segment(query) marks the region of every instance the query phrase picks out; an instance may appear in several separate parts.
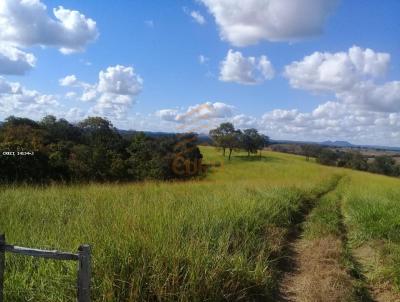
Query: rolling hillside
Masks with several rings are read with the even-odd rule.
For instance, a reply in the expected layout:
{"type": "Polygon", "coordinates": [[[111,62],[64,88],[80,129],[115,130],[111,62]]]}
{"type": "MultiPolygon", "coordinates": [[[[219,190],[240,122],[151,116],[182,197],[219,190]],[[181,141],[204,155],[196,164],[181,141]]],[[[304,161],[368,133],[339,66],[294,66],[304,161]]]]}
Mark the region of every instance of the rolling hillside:
{"type": "MultiPolygon", "coordinates": [[[[68,186],[32,187],[28,186],[2,187],[0,191],[0,232],[7,233],[7,241],[26,246],[75,251],[80,243],[90,243],[93,249],[93,301],[311,301],[399,301],[400,273],[400,241],[399,220],[400,180],[387,177],[318,165],[298,156],[265,151],[262,158],[236,153],[231,162],[226,161],[214,148],[202,147],[205,161],[214,165],[205,178],[184,182],[150,182],[131,184],[95,184],[68,186]]],[[[5,287],[6,301],[75,301],[76,264],[30,259],[7,255],[7,266],[5,287]]]]}

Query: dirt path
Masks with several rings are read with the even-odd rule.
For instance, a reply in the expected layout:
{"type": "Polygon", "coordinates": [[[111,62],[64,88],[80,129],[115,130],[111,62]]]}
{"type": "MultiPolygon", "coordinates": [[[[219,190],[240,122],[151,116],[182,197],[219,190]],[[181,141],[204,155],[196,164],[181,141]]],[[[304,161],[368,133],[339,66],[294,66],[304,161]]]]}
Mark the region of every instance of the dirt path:
{"type": "Polygon", "coordinates": [[[332,231],[331,234],[326,235],[316,236],[311,239],[304,238],[304,229],[306,224],[310,222],[310,217],[313,210],[329,192],[319,198],[319,199],[309,211],[305,213],[303,218],[296,227],[288,241],[288,259],[285,264],[283,276],[280,287],[280,294],[277,300],[283,302],[326,302],[359,301],[372,301],[355,276],[350,273],[343,263],[345,258],[349,262],[353,261],[348,256],[346,252],[347,237],[343,225],[339,203],[331,203],[336,216],[336,232],[332,231]]]}

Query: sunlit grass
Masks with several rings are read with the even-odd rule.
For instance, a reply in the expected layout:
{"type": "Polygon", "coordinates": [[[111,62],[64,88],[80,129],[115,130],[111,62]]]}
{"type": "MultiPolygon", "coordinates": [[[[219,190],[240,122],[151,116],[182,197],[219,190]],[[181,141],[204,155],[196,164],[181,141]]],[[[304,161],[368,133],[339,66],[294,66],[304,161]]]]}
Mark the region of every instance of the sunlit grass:
{"type": "MultiPolygon", "coordinates": [[[[321,166],[297,156],[268,152],[264,152],[261,160],[257,157],[247,158],[246,154],[236,153],[231,162],[221,156],[220,152],[210,147],[203,147],[204,162],[223,164],[218,167],[212,167],[205,178],[183,182],[158,183],[154,182],[123,184],[90,184],[86,185],[38,187],[4,187],[0,189],[0,231],[6,233],[8,242],[26,246],[75,251],[81,243],[90,243],[93,249],[93,301],[133,301],[148,300],[171,301],[205,301],[270,299],[277,289],[278,261],[283,255],[282,249],[287,231],[292,225],[295,217],[305,202],[328,190],[333,176],[339,174],[353,174],[352,171],[321,166]]],[[[76,276],[76,264],[51,262],[8,255],[5,287],[6,301],[74,301],[76,276]]],[[[400,182],[391,179],[383,180],[384,188],[380,185],[368,187],[373,193],[362,193],[366,188],[361,181],[365,174],[372,183],[380,176],[358,173],[354,175],[354,189],[346,197],[346,217],[356,240],[368,240],[389,230],[384,228],[365,233],[363,219],[357,219],[359,210],[352,201],[356,199],[370,207],[369,200],[375,196],[376,201],[383,200],[382,204],[394,205],[398,191],[395,187],[400,182]]],[[[387,236],[397,238],[395,233],[389,232],[387,236]]],[[[388,213],[394,217],[400,214],[388,213]]]]}
{"type": "Polygon", "coordinates": [[[373,283],[380,284],[389,283],[400,290],[400,180],[395,178],[351,171],[348,185],[344,189],[344,207],[345,221],[348,226],[350,241],[354,250],[358,252],[362,257],[364,261],[366,275],[373,283]]]}

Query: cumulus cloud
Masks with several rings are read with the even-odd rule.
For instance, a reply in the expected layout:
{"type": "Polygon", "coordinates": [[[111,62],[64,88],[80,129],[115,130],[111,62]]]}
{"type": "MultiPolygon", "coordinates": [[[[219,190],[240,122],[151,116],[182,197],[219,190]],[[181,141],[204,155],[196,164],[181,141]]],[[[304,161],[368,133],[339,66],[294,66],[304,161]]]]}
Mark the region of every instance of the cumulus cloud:
{"type": "Polygon", "coordinates": [[[143,85],[143,80],[140,76],[136,74],[135,70],[131,67],[116,65],[99,72],[99,79],[97,83],[91,84],[81,81],[74,75],[67,76],[59,80],[60,85],[79,89],[81,91],[79,99],[85,102],[89,102],[96,101],[96,104],[90,109],[90,113],[97,114],[118,120],[126,118],[127,111],[129,110],[133,103],[136,96],[141,92],[143,85]]]}
{"type": "Polygon", "coordinates": [[[76,76],[74,75],[69,75],[59,80],[59,84],[62,86],[66,86],[66,87],[70,86],[74,86],[78,84],[79,83],[76,76]]]}
{"type": "Polygon", "coordinates": [[[0,41],[0,74],[7,75],[23,75],[34,67],[36,63],[36,59],[33,54],[24,52],[9,44],[1,43],[0,41]]]}
{"type": "Polygon", "coordinates": [[[156,112],[155,116],[166,123],[164,128],[173,131],[192,131],[200,133],[206,133],[223,122],[232,122],[238,129],[256,128],[261,132],[275,139],[282,139],[311,141],[346,140],[358,144],[374,144],[398,146],[400,137],[400,112],[384,112],[374,111],[349,103],[338,101],[329,101],[319,105],[311,111],[304,112],[297,109],[276,109],[266,112],[258,117],[237,113],[237,109],[225,103],[205,103],[192,106],[185,110],[173,109],[166,109],[156,112]]]}
{"type": "Polygon", "coordinates": [[[135,95],[139,93],[142,89],[143,81],[141,77],[135,74],[133,67],[128,67],[117,65],[118,66],[109,67],[104,71],[100,71],[99,76],[99,81],[98,88],[99,92],[120,95],[135,95]]]}
{"type": "Polygon", "coordinates": [[[219,123],[220,121],[233,116],[234,108],[233,106],[220,102],[208,102],[188,107],[187,111],[181,112],[175,109],[165,109],[157,111],[155,115],[162,119],[162,120],[177,123],[178,127],[176,128],[181,131],[208,132],[209,129],[219,123]]]}
{"type": "Polygon", "coordinates": [[[229,42],[235,46],[246,46],[257,43],[262,40],[277,41],[293,41],[320,34],[323,30],[324,25],[329,16],[334,10],[339,0],[253,0],[249,1],[237,0],[200,0],[214,17],[219,29],[221,38],[229,42]]]}
{"type": "Polygon", "coordinates": [[[329,92],[334,93],[338,101],[357,106],[361,108],[373,111],[394,112],[400,112],[400,81],[394,81],[383,83],[377,83],[377,79],[385,75],[390,63],[390,54],[377,52],[371,49],[364,49],[354,46],[346,52],[330,53],[316,52],[300,61],[296,61],[285,67],[285,75],[289,80],[292,87],[307,90],[313,92],[329,92]]]}
{"type": "Polygon", "coordinates": [[[40,0],[2,0],[0,3],[0,40],[18,47],[43,46],[48,46],[57,47],[62,53],[67,54],[83,51],[89,43],[95,40],[98,36],[98,30],[95,21],[89,18],[77,11],[67,9],[61,6],[53,9],[53,17],[48,15],[47,8],[40,0]]]}
{"type": "Polygon", "coordinates": [[[289,80],[292,87],[315,91],[342,91],[350,89],[356,84],[363,80],[378,77],[385,74],[390,62],[390,55],[386,53],[379,53],[369,49],[363,49],[354,45],[346,52],[331,53],[327,52],[316,52],[303,58],[303,60],[294,62],[285,67],[285,75],[289,80]]]}
{"type": "Polygon", "coordinates": [[[259,122],[259,128],[268,133],[273,133],[276,137],[299,140],[348,140],[355,143],[364,144],[383,144],[398,145],[400,140],[400,81],[382,82],[390,63],[390,55],[369,49],[365,49],[355,46],[345,52],[331,53],[316,52],[300,61],[295,62],[285,67],[285,75],[289,80],[292,87],[314,92],[330,92],[335,100],[321,104],[310,112],[301,112],[297,110],[275,110],[265,113],[259,122]]]}
{"type": "Polygon", "coordinates": [[[60,104],[55,96],[43,94],[37,91],[27,89],[20,84],[15,82],[9,82],[0,76],[0,116],[5,117],[12,115],[35,117],[39,118],[47,114],[52,114],[59,111],[60,104]]]}
{"type": "Polygon", "coordinates": [[[394,113],[378,112],[361,109],[351,104],[331,101],[320,105],[311,112],[301,112],[297,110],[275,110],[265,113],[259,121],[258,127],[263,132],[272,135],[277,138],[284,139],[317,141],[334,140],[346,140],[360,144],[367,144],[398,145],[400,134],[400,113],[394,113]]]}
{"type": "Polygon", "coordinates": [[[362,108],[374,111],[389,112],[400,112],[400,81],[393,81],[382,84],[376,84],[372,82],[361,82],[354,86],[351,90],[336,93],[337,98],[341,101],[350,104],[356,104],[362,108]]]}
{"type": "Polygon", "coordinates": [[[221,62],[220,67],[220,73],[219,80],[226,82],[233,82],[241,84],[245,84],[249,85],[254,84],[258,84],[266,80],[272,79],[274,76],[274,71],[273,67],[271,63],[266,56],[262,56],[258,58],[254,57],[245,57],[241,52],[237,51],[229,50],[225,59],[221,62]]]}
{"type": "Polygon", "coordinates": [[[178,114],[178,110],[172,109],[164,109],[156,112],[156,116],[160,117],[162,120],[174,122],[176,121],[176,118],[178,114]]]}

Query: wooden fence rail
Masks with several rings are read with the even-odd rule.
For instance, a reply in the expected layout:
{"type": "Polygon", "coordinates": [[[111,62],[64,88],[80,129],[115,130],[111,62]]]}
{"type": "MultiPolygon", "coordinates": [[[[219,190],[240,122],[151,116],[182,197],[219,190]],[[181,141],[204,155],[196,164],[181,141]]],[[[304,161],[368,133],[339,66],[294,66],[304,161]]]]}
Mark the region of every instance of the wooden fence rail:
{"type": "Polygon", "coordinates": [[[27,256],[44,258],[46,259],[63,260],[78,261],[77,300],[79,302],[90,302],[90,290],[91,268],[91,250],[89,245],[81,245],[78,249],[78,254],[71,253],[67,253],[54,250],[44,250],[15,246],[6,243],[6,239],[4,234],[0,234],[0,302],[4,302],[4,275],[6,262],[5,261],[5,252],[27,256]]]}

